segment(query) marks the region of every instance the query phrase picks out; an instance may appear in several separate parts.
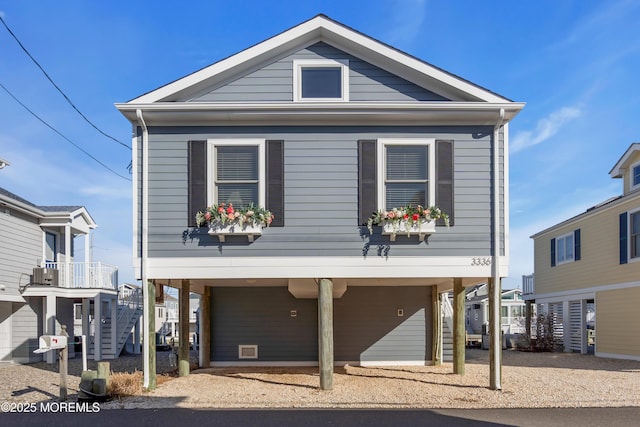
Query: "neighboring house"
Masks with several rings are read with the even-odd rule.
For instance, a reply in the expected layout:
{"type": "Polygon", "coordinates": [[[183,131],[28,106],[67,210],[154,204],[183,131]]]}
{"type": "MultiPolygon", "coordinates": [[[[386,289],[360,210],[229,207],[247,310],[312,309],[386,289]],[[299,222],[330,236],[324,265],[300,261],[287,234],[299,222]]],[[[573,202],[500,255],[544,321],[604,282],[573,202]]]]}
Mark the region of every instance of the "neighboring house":
{"type": "MultiPolygon", "coordinates": [[[[486,332],[489,321],[489,301],[488,288],[487,284],[481,284],[466,289],[466,311],[465,315],[467,331],[471,334],[481,334],[486,332]]],[[[525,303],[522,297],[522,291],[518,289],[512,289],[510,290],[503,290],[501,296],[501,329],[504,334],[515,334],[524,333],[525,329],[524,327],[525,303]]]]}
{"type": "Polygon", "coordinates": [[[524,279],[524,299],[538,305],[544,313],[552,313],[560,325],[565,351],[587,352],[589,322],[595,329],[595,355],[599,356],[640,360],[640,336],[638,329],[640,314],[638,307],[640,300],[640,143],[633,143],[609,173],[612,178],[622,178],[624,194],[603,202],[574,217],[533,235],[535,263],[534,275],[524,279]],[[595,309],[595,322],[591,319],[595,309]]]}
{"type": "MultiPolygon", "coordinates": [[[[155,324],[156,331],[164,335],[172,337],[179,337],[180,329],[179,324],[180,320],[179,315],[179,303],[177,298],[165,293],[164,300],[162,303],[156,303],[155,310],[156,311],[155,324]]],[[[199,295],[195,294],[191,294],[189,300],[189,338],[193,343],[193,336],[196,332],[196,312],[199,306],[199,295]]]]}
{"type": "MultiPolygon", "coordinates": [[[[379,364],[429,364],[438,357],[439,293],[492,280],[498,285],[508,273],[508,122],[524,107],[321,15],[228,58],[117,107],[133,124],[134,227],[136,276],[144,282],[183,288],[202,295],[200,311],[210,324],[210,335],[202,334],[201,357],[217,365],[268,364],[326,365],[329,355],[338,363],[379,364]],[[438,206],[451,217],[450,228],[441,221],[410,232],[366,228],[372,212],[408,205],[438,206]],[[232,202],[236,208],[245,208],[251,203],[270,210],[275,215],[269,227],[197,227],[195,213],[213,205],[232,202]]],[[[154,287],[145,284],[151,298],[154,287]]]]}
{"type": "Polygon", "coordinates": [[[70,357],[74,356],[74,336],[87,335],[89,339],[91,357],[98,359],[113,357],[119,338],[116,334],[116,328],[111,328],[111,319],[115,317],[117,310],[116,298],[117,268],[91,260],[90,233],[97,225],[83,206],[38,206],[0,187],[0,361],[27,363],[45,359],[52,363],[54,359],[54,352],[34,354],[40,336],[61,334],[61,325],[66,325],[69,336],[70,357]],[[79,254],[75,253],[75,240],[84,236],[84,250],[79,254]],[[74,320],[75,316],[80,317],[77,328],[74,320]]]}
{"type": "Polygon", "coordinates": [[[178,305],[178,299],[166,293],[164,294],[163,302],[156,302],[155,307],[155,326],[156,332],[173,337],[176,337],[177,327],[179,321],[178,312],[179,312],[178,305]]]}

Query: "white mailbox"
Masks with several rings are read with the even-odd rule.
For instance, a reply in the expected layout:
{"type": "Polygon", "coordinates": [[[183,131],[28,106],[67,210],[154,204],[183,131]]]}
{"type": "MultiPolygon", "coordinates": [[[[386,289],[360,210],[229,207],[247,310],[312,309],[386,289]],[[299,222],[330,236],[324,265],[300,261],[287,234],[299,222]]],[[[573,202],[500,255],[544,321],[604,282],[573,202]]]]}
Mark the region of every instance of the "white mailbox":
{"type": "Polygon", "coordinates": [[[39,338],[39,348],[33,351],[36,353],[43,353],[51,350],[58,349],[64,349],[67,345],[67,336],[49,335],[44,335],[39,338]]]}

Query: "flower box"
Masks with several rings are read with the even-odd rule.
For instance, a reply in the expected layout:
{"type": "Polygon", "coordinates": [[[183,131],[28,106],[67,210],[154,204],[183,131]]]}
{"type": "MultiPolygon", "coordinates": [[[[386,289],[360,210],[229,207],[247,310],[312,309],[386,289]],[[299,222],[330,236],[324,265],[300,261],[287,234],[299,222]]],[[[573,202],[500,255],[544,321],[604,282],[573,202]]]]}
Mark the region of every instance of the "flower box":
{"type": "Polygon", "coordinates": [[[254,236],[261,236],[263,225],[259,223],[248,223],[241,225],[237,223],[235,224],[229,224],[225,225],[219,222],[212,222],[209,227],[208,234],[218,236],[219,240],[224,243],[227,235],[232,235],[247,236],[249,242],[254,242],[254,236]]]}
{"type": "Polygon", "coordinates": [[[389,235],[391,241],[396,241],[396,234],[404,234],[408,236],[418,235],[419,241],[423,241],[426,235],[429,235],[435,232],[435,220],[429,220],[415,221],[411,223],[405,219],[400,221],[392,222],[384,222],[382,225],[382,235],[389,235]]]}

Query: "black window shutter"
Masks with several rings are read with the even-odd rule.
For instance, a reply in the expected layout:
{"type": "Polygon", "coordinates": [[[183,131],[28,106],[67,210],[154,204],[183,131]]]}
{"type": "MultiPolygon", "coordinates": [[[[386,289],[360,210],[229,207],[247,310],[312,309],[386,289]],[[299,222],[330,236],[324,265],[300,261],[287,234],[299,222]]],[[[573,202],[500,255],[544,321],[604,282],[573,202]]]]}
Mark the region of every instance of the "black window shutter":
{"type": "Polygon", "coordinates": [[[628,219],[626,211],[619,216],[619,244],[620,260],[620,264],[626,264],[628,261],[628,255],[627,251],[628,245],[628,227],[627,223],[628,219]]]}
{"type": "Polygon", "coordinates": [[[581,233],[580,229],[576,229],[574,232],[574,261],[577,261],[581,259],[581,233]]]}
{"type": "Polygon", "coordinates": [[[284,227],[284,141],[280,140],[266,140],[266,204],[265,208],[271,211],[274,216],[271,226],[276,227],[284,227]]]}
{"type": "MultiPolygon", "coordinates": [[[[453,146],[454,142],[450,140],[437,140],[435,149],[436,159],[436,193],[435,195],[436,205],[441,208],[443,212],[449,215],[450,226],[454,226],[454,187],[453,146]]],[[[436,225],[444,225],[444,220],[439,220],[436,225]]]]}
{"type": "Polygon", "coordinates": [[[551,252],[551,267],[555,267],[556,265],[556,240],[557,239],[553,238],[551,240],[551,248],[550,246],[551,252]]]}
{"type": "Polygon", "coordinates": [[[358,193],[359,225],[365,225],[369,217],[378,209],[377,202],[377,195],[376,164],[377,140],[358,140],[358,178],[359,186],[358,193]]]}
{"type": "Polygon", "coordinates": [[[188,218],[187,223],[189,227],[193,227],[197,226],[195,217],[197,212],[205,210],[207,206],[207,170],[206,141],[189,141],[188,146],[188,218]]]}

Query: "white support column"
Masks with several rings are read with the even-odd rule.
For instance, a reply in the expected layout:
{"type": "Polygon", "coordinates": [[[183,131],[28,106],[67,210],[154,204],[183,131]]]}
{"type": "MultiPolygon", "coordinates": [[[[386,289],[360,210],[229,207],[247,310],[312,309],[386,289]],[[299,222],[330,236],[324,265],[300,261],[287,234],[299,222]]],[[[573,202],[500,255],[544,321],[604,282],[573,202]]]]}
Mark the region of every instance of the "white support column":
{"type": "Polygon", "coordinates": [[[90,333],[90,322],[89,318],[90,314],[90,298],[83,298],[82,301],[82,335],[89,337],[90,333]]]}
{"type": "Polygon", "coordinates": [[[90,271],[91,255],[90,230],[84,237],[85,242],[84,255],[84,264],[85,266],[84,271],[85,277],[84,279],[85,287],[90,287],[90,279],[91,281],[90,271]]]}
{"type": "MultiPolygon", "coordinates": [[[[56,295],[47,295],[45,303],[45,335],[56,335],[56,295]]],[[[49,364],[53,364],[55,360],[56,351],[47,351],[46,354],[46,362],[49,364]]]]}
{"type": "Polygon", "coordinates": [[[71,231],[70,224],[66,224],[64,228],[65,240],[65,257],[64,261],[65,265],[65,288],[71,288],[71,244],[71,231]]]}
{"type": "Polygon", "coordinates": [[[101,338],[102,340],[102,319],[101,306],[102,304],[100,294],[94,298],[94,360],[98,361],[102,359],[101,338]]]}

